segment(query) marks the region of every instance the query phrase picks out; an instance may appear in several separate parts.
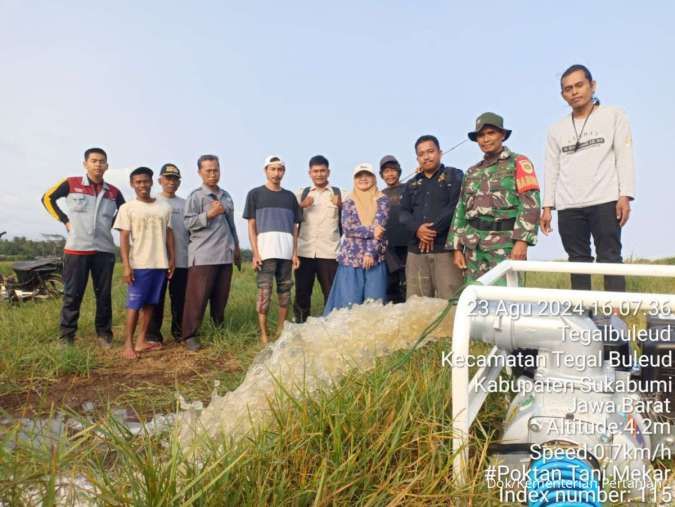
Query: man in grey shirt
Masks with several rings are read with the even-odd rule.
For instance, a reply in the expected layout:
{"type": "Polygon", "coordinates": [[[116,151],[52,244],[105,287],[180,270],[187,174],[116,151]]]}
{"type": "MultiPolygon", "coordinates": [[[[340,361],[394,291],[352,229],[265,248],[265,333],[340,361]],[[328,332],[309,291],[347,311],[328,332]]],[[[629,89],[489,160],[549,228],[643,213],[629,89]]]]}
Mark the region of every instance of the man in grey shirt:
{"type": "Polygon", "coordinates": [[[159,302],[154,308],[147,336],[149,341],[164,342],[161,330],[164,312],[164,304],[167,286],[169,291],[171,306],[171,334],[176,341],[180,341],[182,334],[182,322],[188,273],[188,247],[189,235],[184,223],[184,211],[186,200],[175,194],[181,183],[181,174],[176,165],[168,163],[161,167],[159,181],[163,191],[157,196],[158,200],[167,202],[170,206],[172,211],[171,220],[171,226],[174,238],[175,260],[175,267],[172,278],[162,288],[159,302]]]}
{"type": "Polygon", "coordinates": [[[198,161],[198,172],[204,184],[190,194],[185,205],[184,222],[189,233],[188,256],[188,276],[185,305],[182,324],[182,337],[190,351],[195,351],[201,348],[197,333],[209,301],[211,317],[216,326],[221,325],[224,319],[224,311],[229,295],[233,262],[240,266],[240,248],[234,220],[234,204],[229,194],[218,186],[220,175],[219,159],[214,155],[202,155],[198,161]]]}
{"type": "MultiPolygon", "coordinates": [[[[543,207],[540,223],[544,234],[551,233],[552,209],[558,210],[558,229],[570,262],[592,262],[590,241],[592,236],[598,262],[622,263],[621,233],[630,216],[630,202],[635,198],[635,173],[633,160],[631,131],[625,114],[618,108],[600,105],[594,96],[596,84],[587,68],[582,65],[573,65],[561,75],[561,95],[571,108],[571,113],[552,126],[549,131],[546,152],[543,207]]],[[[571,279],[572,289],[591,290],[591,275],[572,274],[571,279]]],[[[625,278],[618,276],[605,276],[605,290],[624,292],[625,278]]]]}

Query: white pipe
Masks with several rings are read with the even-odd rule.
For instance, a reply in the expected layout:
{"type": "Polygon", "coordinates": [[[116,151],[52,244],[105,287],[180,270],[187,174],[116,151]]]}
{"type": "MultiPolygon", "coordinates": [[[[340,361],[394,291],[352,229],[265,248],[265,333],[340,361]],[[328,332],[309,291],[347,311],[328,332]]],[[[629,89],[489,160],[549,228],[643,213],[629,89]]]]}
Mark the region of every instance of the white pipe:
{"type": "Polygon", "coordinates": [[[488,286],[474,286],[479,299],[497,301],[540,303],[554,302],[591,307],[595,305],[606,305],[618,306],[624,303],[632,303],[631,310],[640,310],[665,309],[675,313],[675,295],[667,294],[615,292],[535,288],[488,286]]]}
{"type": "Polygon", "coordinates": [[[480,284],[485,285],[491,285],[511,270],[511,261],[507,260],[502,262],[480,277],[477,280],[480,284]]]}
{"type": "MultiPolygon", "coordinates": [[[[507,259],[477,280],[484,285],[470,285],[462,293],[458,301],[452,336],[452,359],[460,358],[465,365],[469,351],[471,319],[469,315],[471,305],[480,299],[498,301],[502,300],[518,302],[543,303],[552,302],[568,302],[572,304],[580,304],[586,307],[607,304],[618,306],[625,302],[632,302],[640,309],[668,308],[675,311],[675,295],[650,294],[522,288],[514,287],[497,287],[489,285],[511,271],[535,271],[667,277],[675,277],[675,266],[624,264],[511,261],[507,259]]],[[[469,397],[469,371],[467,366],[452,367],[452,380],[453,450],[455,454],[453,465],[454,476],[459,483],[464,482],[462,471],[466,469],[468,454],[466,443],[470,428],[469,397]]],[[[477,412],[478,408],[471,410],[477,412]]]]}
{"type": "Polygon", "coordinates": [[[554,261],[525,261],[505,260],[497,266],[507,263],[510,270],[521,272],[543,272],[560,273],[583,274],[594,274],[628,276],[665,277],[675,277],[675,265],[663,265],[655,264],[651,265],[641,264],[566,262],[554,261]]]}
{"type": "Polygon", "coordinates": [[[471,395],[468,401],[468,427],[472,424],[476,417],[481,407],[488,395],[488,390],[484,389],[479,390],[476,386],[478,381],[483,378],[485,383],[488,384],[496,379],[499,375],[502,369],[501,365],[505,360],[500,361],[498,358],[507,356],[506,352],[494,346],[488,354],[486,361],[487,366],[481,367],[474,375],[468,387],[468,391],[471,395]]]}
{"type": "MultiPolygon", "coordinates": [[[[460,483],[465,483],[462,471],[466,469],[468,454],[468,449],[465,445],[470,427],[468,410],[469,406],[469,371],[467,366],[457,367],[452,366],[452,420],[453,428],[452,432],[454,456],[453,467],[455,480],[460,483]]],[[[461,360],[462,364],[466,364],[466,358],[469,352],[470,332],[470,319],[469,315],[470,305],[478,299],[477,289],[481,286],[468,286],[460,295],[457,305],[453,327],[452,340],[452,360],[461,360]]]]}

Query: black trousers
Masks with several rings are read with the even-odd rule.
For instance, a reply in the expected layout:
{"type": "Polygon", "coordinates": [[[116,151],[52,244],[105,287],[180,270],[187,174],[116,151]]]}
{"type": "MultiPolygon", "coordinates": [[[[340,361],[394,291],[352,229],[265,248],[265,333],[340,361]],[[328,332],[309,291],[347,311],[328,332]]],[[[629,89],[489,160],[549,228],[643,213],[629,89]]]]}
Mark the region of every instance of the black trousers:
{"type": "Polygon", "coordinates": [[[148,339],[155,341],[162,342],[163,338],[161,328],[163,321],[165,300],[167,285],[170,298],[171,316],[171,331],[172,337],[176,340],[180,340],[182,335],[182,322],[187,284],[188,272],[188,268],[176,268],[170,281],[166,279],[163,286],[158,304],[154,307],[148,331],[148,339]]]}
{"type": "Polygon", "coordinates": [[[80,255],[64,254],[64,266],[63,270],[64,294],[60,320],[61,337],[71,339],[75,338],[80,313],[80,309],[89,276],[91,274],[96,301],[95,328],[97,336],[107,336],[112,337],[112,315],[111,292],[112,278],[115,261],[115,257],[113,253],[97,252],[90,255],[80,255]]]}
{"type": "MultiPolygon", "coordinates": [[[[558,212],[558,220],[559,232],[566,252],[570,262],[593,262],[594,258],[591,254],[590,238],[593,237],[597,261],[608,263],[622,263],[621,248],[621,228],[616,217],[616,201],[580,208],[567,209],[558,212]]],[[[604,276],[604,288],[608,291],[625,291],[625,278],[621,276],[604,276]]],[[[571,284],[573,289],[582,290],[591,290],[591,275],[571,274],[571,284]]]]}
{"type": "Polygon", "coordinates": [[[300,323],[305,322],[310,314],[311,308],[311,300],[315,278],[317,277],[323,294],[325,304],[331,289],[337,270],[338,264],[335,259],[328,259],[300,257],[300,265],[295,274],[295,284],[296,288],[294,308],[295,322],[300,323]]]}
{"type": "Polygon", "coordinates": [[[188,274],[182,323],[182,339],[186,340],[197,336],[200,327],[206,310],[206,306],[210,303],[210,313],[212,320],[216,326],[220,326],[224,319],[224,312],[229,296],[232,274],[232,264],[219,264],[215,265],[209,265],[193,266],[188,269],[188,274]]]}
{"type": "Polygon", "coordinates": [[[385,255],[385,259],[388,273],[387,278],[387,285],[386,302],[401,303],[406,301],[406,282],[405,269],[407,257],[407,246],[396,246],[388,248],[385,255]]]}

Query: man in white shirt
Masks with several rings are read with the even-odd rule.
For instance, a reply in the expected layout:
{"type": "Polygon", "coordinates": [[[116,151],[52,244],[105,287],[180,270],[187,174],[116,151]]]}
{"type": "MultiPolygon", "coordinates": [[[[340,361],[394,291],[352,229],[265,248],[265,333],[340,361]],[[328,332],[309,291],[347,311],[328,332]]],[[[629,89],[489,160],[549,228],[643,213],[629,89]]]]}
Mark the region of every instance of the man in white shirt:
{"type": "MultiPolygon", "coordinates": [[[[596,85],[589,70],[584,65],[573,65],[564,72],[561,78],[561,95],[572,109],[570,116],[566,116],[549,129],[546,151],[543,208],[540,224],[545,235],[551,233],[552,209],[558,210],[558,226],[563,245],[571,262],[593,262],[589,240],[593,237],[598,262],[621,263],[621,228],[627,223],[630,213],[630,202],[635,197],[635,178],[630,127],[625,113],[618,108],[600,105],[594,96],[596,85]]],[[[572,289],[591,290],[591,275],[571,275],[572,289]]],[[[625,291],[625,278],[617,276],[605,276],[605,290],[625,291]]]]}
{"type": "Polygon", "coordinates": [[[315,278],[318,278],[324,298],[324,305],[330,292],[337,269],[336,255],[340,239],[340,220],[341,192],[339,188],[330,186],[329,181],[330,172],[328,159],[321,155],[316,155],[309,160],[309,176],[313,185],[298,190],[296,194],[303,216],[299,231],[298,246],[298,255],[300,259],[300,266],[295,273],[296,288],[294,309],[295,321],[299,323],[305,322],[311,311],[311,299],[315,278]]]}
{"type": "Polygon", "coordinates": [[[172,277],[175,266],[174,241],[171,225],[171,206],[150,196],[153,171],[146,167],[139,167],[130,173],[130,182],[136,194],[136,199],[123,204],[120,208],[113,227],[120,231],[120,251],[123,267],[123,279],[128,286],[126,334],[122,357],[126,359],[136,359],[139,353],[161,348],[160,344],[146,339],[154,305],[158,304],[165,279],[172,277]],[[132,340],[140,317],[139,333],[135,346],[132,340]]]}

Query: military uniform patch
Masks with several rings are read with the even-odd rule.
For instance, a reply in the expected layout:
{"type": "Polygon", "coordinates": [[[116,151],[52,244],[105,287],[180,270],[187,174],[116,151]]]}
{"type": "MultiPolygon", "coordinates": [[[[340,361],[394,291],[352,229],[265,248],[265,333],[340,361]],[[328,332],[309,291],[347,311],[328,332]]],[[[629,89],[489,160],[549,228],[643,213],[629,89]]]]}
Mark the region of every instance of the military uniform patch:
{"type": "Polygon", "coordinates": [[[515,240],[523,241],[532,246],[536,243],[540,209],[539,187],[531,161],[525,156],[514,154],[506,146],[498,157],[488,157],[467,170],[447,241],[448,248],[463,249],[467,262],[466,281],[473,281],[510,255],[515,240]],[[469,222],[476,218],[491,221],[495,220],[499,221],[514,220],[512,230],[502,230],[492,231],[475,227],[469,222]]]}
{"type": "Polygon", "coordinates": [[[534,168],[530,160],[526,156],[518,155],[515,160],[515,164],[516,170],[515,174],[516,184],[516,189],[518,193],[522,193],[533,190],[539,190],[539,185],[534,170],[534,168]]]}

